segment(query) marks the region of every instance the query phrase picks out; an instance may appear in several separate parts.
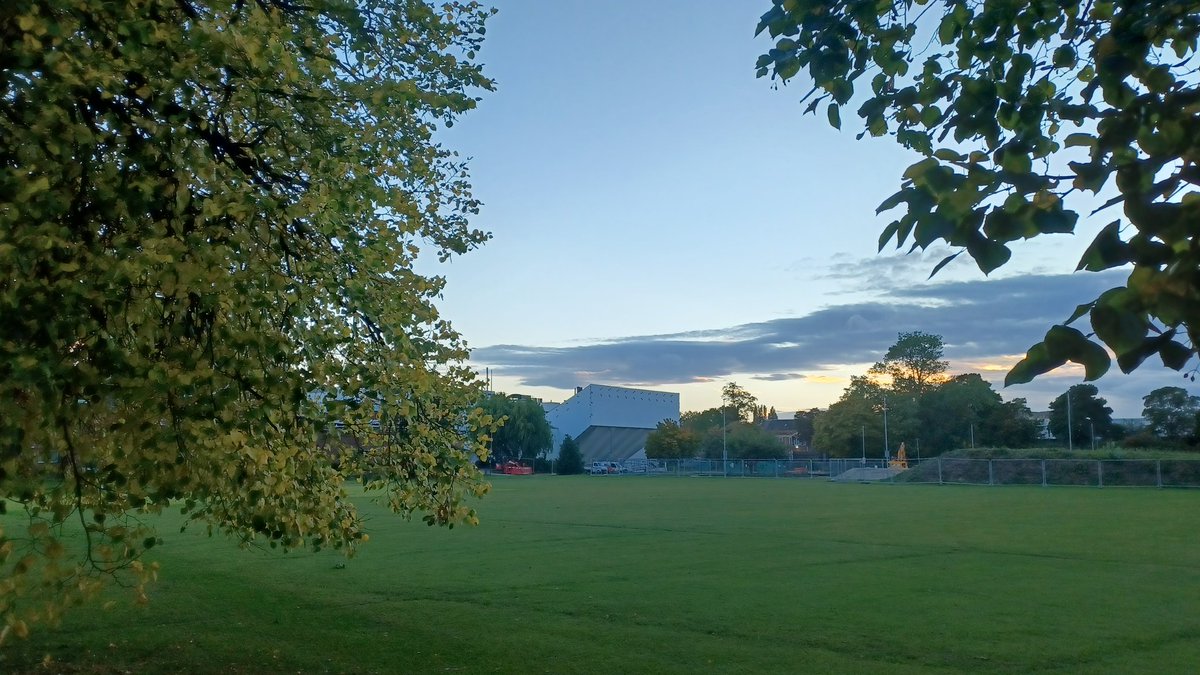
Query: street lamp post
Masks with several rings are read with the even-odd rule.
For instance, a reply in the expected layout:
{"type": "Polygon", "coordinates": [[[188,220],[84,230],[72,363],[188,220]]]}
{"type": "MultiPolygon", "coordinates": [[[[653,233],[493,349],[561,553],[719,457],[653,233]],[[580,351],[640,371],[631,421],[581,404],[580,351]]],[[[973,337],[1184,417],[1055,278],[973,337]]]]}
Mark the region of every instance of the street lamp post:
{"type": "Polygon", "coordinates": [[[884,440],[885,449],[884,458],[886,462],[890,457],[890,447],[888,441],[887,398],[884,394],[883,403],[884,440]]]}
{"type": "Polygon", "coordinates": [[[1070,387],[1066,393],[1067,411],[1067,426],[1069,451],[1073,450],[1072,419],[1071,399],[1070,394],[1070,387]]]}
{"type": "Polygon", "coordinates": [[[862,437],[862,466],[866,467],[865,466],[866,459],[865,444],[865,425],[863,425],[861,429],[862,437]]]}
{"type": "Polygon", "coordinates": [[[728,474],[727,452],[726,431],[726,407],[723,399],[722,412],[722,450],[723,474],[726,478],[728,474]]]}
{"type": "Polygon", "coordinates": [[[1089,424],[1090,440],[1091,449],[1094,453],[1095,449],[1095,445],[1094,422],[1090,417],[1086,417],[1089,424]]]}
{"type": "Polygon", "coordinates": [[[973,403],[968,405],[969,417],[969,440],[971,449],[975,449],[974,432],[974,418],[975,416],[973,403]]]}

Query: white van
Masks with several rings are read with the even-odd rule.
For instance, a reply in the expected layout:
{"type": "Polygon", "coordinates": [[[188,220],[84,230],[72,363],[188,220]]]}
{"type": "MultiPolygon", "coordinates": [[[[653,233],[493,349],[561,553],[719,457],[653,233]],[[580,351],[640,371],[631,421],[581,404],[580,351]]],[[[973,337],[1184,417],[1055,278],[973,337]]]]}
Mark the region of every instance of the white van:
{"type": "Polygon", "coordinates": [[[589,474],[594,475],[605,475],[618,473],[620,472],[620,468],[618,464],[614,462],[604,461],[596,461],[591,464],[589,471],[589,474]]]}

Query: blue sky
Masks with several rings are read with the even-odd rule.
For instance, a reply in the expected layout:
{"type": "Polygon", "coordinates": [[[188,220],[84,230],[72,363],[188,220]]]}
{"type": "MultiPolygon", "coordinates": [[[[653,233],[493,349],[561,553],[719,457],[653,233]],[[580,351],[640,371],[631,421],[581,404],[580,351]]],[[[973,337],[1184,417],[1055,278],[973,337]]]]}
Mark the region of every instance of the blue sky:
{"type": "MultiPolygon", "coordinates": [[[[956,262],[927,282],[928,272],[946,251],[907,256],[875,253],[878,234],[889,220],[873,210],[898,188],[902,169],[918,159],[886,139],[855,140],[858,119],[844,113],[842,132],[830,128],[822,116],[802,115],[802,82],[777,89],[754,75],[754,61],[770,42],[752,37],[758,16],[770,6],[765,0],[677,0],[590,2],[582,0],[498,0],[480,57],[499,90],[485,95],[480,107],[442,135],[445,143],[471,159],[472,183],[485,208],[474,224],[494,235],[483,249],[424,270],[448,278],[440,308],[474,348],[473,365],[492,369],[497,389],[561,400],[576,386],[593,382],[679,391],[684,410],[717,406],[721,385],[734,380],[781,412],[827,405],[838,397],[849,378],[880,358],[901,331],[922,330],[944,335],[952,372],[980,372],[999,387],[1005,369],[1077,304],[1121,281],[1121,275],[1070,274],[1099,222],[1085,222],[1074,236],[1043,237],[1017,249],[1011,264],[986,279],[970,262],[956,262]]],[[[1114,372],[1096,383],[1119,417],[1140,416],[1141,396],[1162,385],[1197,387],[1154,362],[1131,377],[1114,372]]],[[[1065,368],[1024,387],[1001,390],[1003,397],[1025,396],[1035,411],[1082,377],[1082,370],[1065,368]]]]}

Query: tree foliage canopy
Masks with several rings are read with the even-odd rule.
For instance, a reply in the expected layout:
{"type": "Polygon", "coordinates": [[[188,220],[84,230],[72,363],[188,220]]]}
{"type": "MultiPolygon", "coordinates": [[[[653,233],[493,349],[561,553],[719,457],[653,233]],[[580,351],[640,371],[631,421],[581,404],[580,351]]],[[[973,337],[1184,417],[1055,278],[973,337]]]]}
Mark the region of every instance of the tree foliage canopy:
{"type": "Polygon", "coordinates": [[[655,430],[648,435],[645,447],[646,456],[651,459],[682,459],[696,457],[700,442],[700,435],[686,428],[682,428],[672,420],[663,420],[657,425],[655,430]]]}
{"type": "Polygon", "coordinates": [[[719,459],[727,455],[729,459],[768,459],[783,458],[787,456],[789,450],[774,435],[764,430],[756,424],[738,420],[730,423],[723,434],[718,430],[710,430],[700,440],[700,454],[711,459],[719,459]]]}
{"type": "Polygon", "coordinates": [[[920,407],[921,427],[921,442],[928,455],[971,445],[997,447],[1028,447],[1037,441],[1038,426],[1023,398],[1017,398],[1006,402],[978,373],[966,373],[951,378],[922,398],[920,407]]]}
{"type": "Polygon", "coordinates": [[[917,331],[905,333],[899,333],[897,342],[889,348],[882,361],[872,366],[871,373],[889,376],[891,380],[891,388],[898,392],[921,394],[927,392],[943,379],[948,368],[948,362],[943,360],[944,344],[941,336],[917,331]]]}
{"type": "Polygon", "coordinates": [[[735,382],[729,382],[722,389],[722,401],[729,414],[729,420],[749,420],[753,418],[758,407],[758,401],[756,397],[735,382]]]}
{"type": "Polygon", "coordinates": [[[1160,387],[1143,398],[1144,406],[1143,415],[1151,431],[1158,437],[1176,441],[1184,439],[1196,433],[1197,423],[1200,418],[1200,397],[1188,394],[1185,389],[1178,387],[1160,387]]]}
{"type": "Polygon", "coordinates": [[[815,419],[814,448],[836,456],[883,455],[884,450],[895,452],[901,442],[907,443],[909,452],[929,456],[968,446],[971,442],[996,447],[1023,447],[1036,440],[1037,428],[1023,398],[1005,402],[980,375],[972,373],[946,377],[947,362],[941,360],[943,342],[941,336],[915,332],[900,334],[882,362],[875,365],[867,376],[854,376],[838,401],[815,419]],[[880,381],[870,375],[889,374],[888,380],[880,381]],[[887,411],[886,444],[884,421],[885,406],[887,411]]]}
{"type": "Polygon", "coordinates": [[[494,394],[486,397],[480,406],[491,418],[500,422],[500,426],[491,433],[491,454],[499,458],[532,458],[544,456],[553,446],[552,431],[542,406],[537,400],[523,396],[507,396],[503,394],[494,394]]]}
{"type": "Polygon", "coordinates": [[[812,449],[836,456],[854,456],[865,454],[880,456],[884,447],[882,417],[883,387],[866,376],[852,376],[850,385],[844,390],[840,398],[821,414],[815,417],[812,449]]]}
{"type": "Polygon", "coordinates": [[[812,443],[815,428],[814,426],[817,419],[822,413],[821,409],[814,408],[807,411],[798,411],[794,414],[793,425],[797,435],[797,442],[806,449],[810,447],[812,443]]]}
{"type": "Polygon", "coordinates": [[[857,112],[871,136],[888,136],[925,157],[905,170],[901,189],[881,204],[880,213],[902,206],[903,213],[884,229],[878,244],[925,249],[942,241],[959,250],[934,267],[934,273],[965,250],[986,274],[1008,262],[1011,242],[1047,234],[1075,232],[1081,210],[1106,201],[1086,215],[1104,222],[1076,267],[1091,272],[1128,266],[1126,284],[1109,289],[1048,332],[1009,373],[1007,383],[1023,383],[1070,360],[1084,365],[1090,381],[1110,368],[1110,356],[1092,337],[1112,349],[1121,370],[1128,373],[1154,354],[1167,366],[1180,371],[1196,356],[1200,338],[1200,165],[1200,78],[1197,74],[1200,5],[1191,0],[1037,0],[1030,2],[978,2],[971,0],[775,0],[757,27],[775,39],[774,48],[757,60],[758,74],[787,82],[804,70],[812,83],[808,113],[824,104],[829,123],[840,128],[842,108],[858,96],[857,112]],[[1082,331],[1069,325],[1086,315],[1091,325],[1082,331]]]}
{"type": "Polygon", "coordinates": [[[725,423],[734,421],[735,417],[727,410],[720,408],[712,408],[699,411],[684,411],[680,417],[680,426],[684,429],[696,434],[701,435],[711,430],[720,430],[725,423]]]}
{"type": "Polygon", "coordinates": [[[231,0],[10,0],[0,12],[0,310],[0,496],[28,512],[29,527],[0,532],[0,607],[5,633],[24,634],[30,620],[50,620],[106,573],[151,571],[138,557],[159,540],[137,517],[176,504],[192,517],[252,543],[352,549],[362,538],[362,523],[342,486],[347,478],[369,474],[388,506],[405,515],[424,510],[431,525],[475,520],[459,498],[486,490],[471,460],[485,449],[468,444],[463,432],[490,424],[482,412],[467,413],[478,396],[461,340],[432,306],[442,281],[415,273],[412,265],[422,248],[444,258],[479,246],[487,237],[467,224],[479,206],[470,194],[464,165],[432,135],[476,104],[472,90],[492,88],[474,60],[488,12],[473,2],[438,5],[390,0],[235,1],[231,0]],[[60,531],[69,521],[86,532],[86,551],[72,550],[60,531]]]}
{"type": "Polygon", "coordinates": [[[1098,439],[1111,439],[1121,433],[1112,422],[1112,410],[1107,404],[1107,400],[1099,395],[1099,391],[1096,386],[1089,384],[1076,384],[1050,402],[1049,431],[1059,440],[1065,442],[1069,440],[1075,445],[1092,442],[1092,433],[1098,439]]]}

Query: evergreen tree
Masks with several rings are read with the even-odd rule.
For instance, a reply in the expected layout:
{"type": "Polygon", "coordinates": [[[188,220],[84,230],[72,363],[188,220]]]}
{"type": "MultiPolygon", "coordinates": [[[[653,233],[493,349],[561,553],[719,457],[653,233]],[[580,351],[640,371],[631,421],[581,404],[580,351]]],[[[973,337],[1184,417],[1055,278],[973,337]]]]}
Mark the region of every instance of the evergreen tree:
{"type": "Polygon", "coordinates": [[[556,472],[560,475],[570,475],[583,473],[584,469],[582,456],[578,443],[570,436],[566,436],[561,443],[559,455],[556,467],[556,472]]]}

